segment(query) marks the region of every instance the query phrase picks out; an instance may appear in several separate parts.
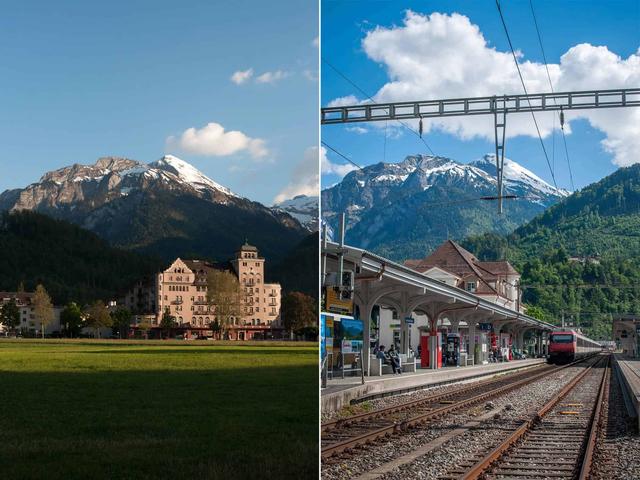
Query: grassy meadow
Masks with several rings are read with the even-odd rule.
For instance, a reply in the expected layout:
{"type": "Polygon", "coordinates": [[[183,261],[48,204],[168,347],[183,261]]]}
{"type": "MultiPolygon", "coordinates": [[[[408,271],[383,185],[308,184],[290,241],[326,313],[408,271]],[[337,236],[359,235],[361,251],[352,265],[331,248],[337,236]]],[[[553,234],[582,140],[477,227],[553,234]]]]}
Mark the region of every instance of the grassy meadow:
{"type": "Polygon", "coordinates": [[[317,347],[311,344],[303,345],[260,342],[250,345],[225,342],[201,342],[69,341],[49,340],[0,340],[0,477],[4,479],[75,479],[254,478],[318,478],[318,408],[317,347]]]}

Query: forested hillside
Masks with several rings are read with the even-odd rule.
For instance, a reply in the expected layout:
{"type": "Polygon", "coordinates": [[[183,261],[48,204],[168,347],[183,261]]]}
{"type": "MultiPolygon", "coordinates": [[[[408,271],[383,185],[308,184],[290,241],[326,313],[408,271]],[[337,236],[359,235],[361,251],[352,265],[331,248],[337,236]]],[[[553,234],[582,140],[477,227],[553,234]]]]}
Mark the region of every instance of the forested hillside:
{"type": "Polygon", "coordinates": [[[563,313],[568,321],[583,328],[593,338],[607,338],[610,332],[612,316],[627,313],[640,314],[640,164],[619,170],[602,180],[575,193],[507,236],[487,234],[466,239],[462,245],[484,260],[508,259],[522,274],[523,301],[532,307],[529,312],[552,322],[559,321],[563,313]]]}
{"type": "Polygon", "coordinates": [[[162,264],[160,260],[113,248],[95,234],[67,222],[58,220],[30,211],[10,213],[3,212],[0,221],[0,290],[15,291],[21,282],[27,291],[33,290],[38,283],[42,283],[51,295],[55,304],[60,305],[72,300],[82,303],[98,299],[108,300],[123,292],[138,280],[158,271],[162,264]]]}
{"type": "Polygon", "coordinates": [[[318,298],[319,282],[319,235],[317,231],[308,236],[288,253],[283,260],[274,265],[272,269],[268,264],[266,268],[267,281],[272,281],[279,282],[282,286],[284,293],[296,291],[304,293],[316,299],[318,298]]]}

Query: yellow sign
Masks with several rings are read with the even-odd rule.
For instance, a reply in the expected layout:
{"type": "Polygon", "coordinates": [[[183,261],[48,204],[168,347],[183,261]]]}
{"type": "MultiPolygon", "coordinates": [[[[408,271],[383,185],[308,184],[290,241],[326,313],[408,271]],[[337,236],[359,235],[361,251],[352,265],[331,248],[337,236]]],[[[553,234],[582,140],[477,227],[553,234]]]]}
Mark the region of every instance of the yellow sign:
{"type": "Polygon", "coordinates": [[[346,300],[340,298],[340,294],[332,287],[326,287],[326,307],[327,311],[348,315],[353,315],[353,300],[351,299],[346,300]]]}

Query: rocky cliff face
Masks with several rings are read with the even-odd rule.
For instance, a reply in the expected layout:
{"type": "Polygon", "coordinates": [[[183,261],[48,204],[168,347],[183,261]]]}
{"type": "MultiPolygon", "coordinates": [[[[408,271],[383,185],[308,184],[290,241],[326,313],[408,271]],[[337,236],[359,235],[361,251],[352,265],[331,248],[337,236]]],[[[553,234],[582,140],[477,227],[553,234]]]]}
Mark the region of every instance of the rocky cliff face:
{"type": "Polygon", "coordinates": [[[347,241],[354,245],[370,249],[398,260],[422,257],[446,238],[461,239],[468,235],[487,231],[508,232],[525,222],[566,196],[568,192],[554,188],[514,161],[505,159],[505,194],[517,194],[519,199],[505,202],[505,214],[497,215],[495,202],[480,201],[478,197],[496,195],[495,158],[490,154],[471,164],[463,164],[449,158],[424,155],[412,155],[397,163],[379,163],[349,173],[339,184],[322,191],[322,217],[336,233],[341,211],[347,214],[347,241]]]}
{"type": "Polygon", "coordinates": [[[318,196],[299,195],[295,197],[276,204],[271,208],[275,213],[287,213],[296,219],[310,232],[314,232],[318,231],[319,205],[319,200],[318,196]]]}
{"type": "Polygon", "coordinates": [[[274,211],[264,205],[239,196],[207,177],[185,161],[173,156],[168,155],[155,162],[147,164],[130,159],[117,157],[102,157],[92,165],[75,164],[44,174],[39,181],[24,188],[4,192],[0,196],[0,210],[32,210],[72,222],[97,233],[114,245],[139,250],[169,258],[175,255],[196,255],[216,259],[225,259],[233,255],[235,249],[247,237],[267,254],[278,257],[298,242],[308,231],[293,217],[282,210],[274,211]]]}
{"type": "Polygon", "coordinates": [[[14,190],[0,194],[0,208],[11,210],[49,210],[56,209],[83,212],[91,211],[116,199],[138,192],[148,190],[158,190],[182,192],[220,203],[241,199],[226,188],[209,179],[187,163],[173,156],[165,156],[157,162],[146,164],[130,159],[117,157],[102,157],[94,165],[84,165],[76,164],[53,171],[45,173],[37,183],[32,184],[21,190],[14,190]]]}

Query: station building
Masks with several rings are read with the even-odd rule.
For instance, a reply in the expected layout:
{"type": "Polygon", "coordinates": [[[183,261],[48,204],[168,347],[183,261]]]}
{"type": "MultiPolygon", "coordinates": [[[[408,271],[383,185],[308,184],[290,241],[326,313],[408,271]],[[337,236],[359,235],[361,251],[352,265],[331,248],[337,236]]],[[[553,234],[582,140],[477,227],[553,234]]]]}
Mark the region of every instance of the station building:
{"type": "Polygon", "coordinates": [[[640,317],[632,315],[617,316],[613,319],[612,334],[616,350],[620,351],[627,356],[636,358],[640,358],[640,317]]]}
{"type": "MultiPolygon", "coordinates": [[[[481,261],[454,241],[447,240],[431,254],[422,259],[405,261],[404,265],[432,279],[474,294],[491,302],[521,313],[524,311],[519,290],[520,275],[508,261],[485,262],[481,261]]],[[[468,325],[462,321],[463,326],[445,317],[439,327],[444,338],[450,334],[458,334],[461,351],[467,354],[464,363],[480,363],[488,361],[482,353],[487,353],[491,348],[500,350],[509,356],[513,347],[513,339],[511,334],[492,331],[490,323],[479,335],[476,344],[480,346],[480,355],[468,351],[469,341],[468,325]],[[482,351],[483,340],[488,346],[482,351]]],[[[386,346],[394,345],[399,351],[401,343],[401,323],[397,311],[392,308],[382,306],[374,313],[379,313],[379,343],[386,346]]],[[[413,311],[408,331],[409,350],[416,350],[420,341],[421,332],[428,323],[427,317],[419,311],[413,311]]]]}

